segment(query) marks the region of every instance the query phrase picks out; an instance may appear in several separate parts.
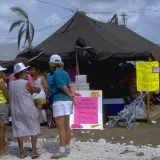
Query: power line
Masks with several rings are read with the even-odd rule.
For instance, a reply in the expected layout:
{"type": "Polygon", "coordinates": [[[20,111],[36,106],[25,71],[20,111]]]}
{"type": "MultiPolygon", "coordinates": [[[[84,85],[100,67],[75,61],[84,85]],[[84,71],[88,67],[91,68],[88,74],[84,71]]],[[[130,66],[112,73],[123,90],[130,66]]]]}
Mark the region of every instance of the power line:
{"type": "Polygon", "coordinates": [[[132,0],[134,8],[136,9],[136,5],[135,0],[132,0]]]}
{"type": "Polygon", "coordinates": [[[101,11],[90,11],[85,13],[90,13],[103,14],[114,14],[115,12],[121,14],[125,12],[126,13],[145,13],[156,12],[160,12],[160,10],[144,9],[137,9],[137,10],[123,11],[124,12],[110,11],[107,12],[103,11],[105,12],[101,11]]]}
{"type": "Polygon", "coordinates": [[[49,25],[43,28],[36,31],[36,32],[40,32],[53,26],[53,24],[64,19],[71,17],[72,15],[68,16],[66,16],[59,19],[53,22],[49,25]]]}
{"type": "MultiPolygon", "coordinates": [[[[58,25],[62,23],[62,22],[58,24],[53,25],[53,24],[66,18],[68,18],[72,16],[71,14],[70,16],[66,16],[59,19],[53,22],[49,25],[45,27],[35,31],[35,35],[36,34],[45,30],[49,28],[51,28],[58,25]]],[[[4,44],[12,41],[17,39],[17,37],[13,37],[11,38],[0,38],[1,39],[10,39],[7,41],[1,42],[0,44],[4,44]]]]}
{"type": "Polygon", "coordinates": [[[68,10],[74,12],[76,12],[74,10],[63,6],[52,2],[47,2],[40,0],[35,0],[41,3],[43,3],[49,5],[50,5],[61,8],[62,9],[68,10]]]}
{"type": "Polygon", "coordinates": [[[98,15],[94,13],[88,13],[94,15],[98,18],[100,22],[102,21],[98,15]]]}
{"type": "Polygon", "coordinates": [[[159,23],[155,23],[142,21],[137,21],[133,22],[126,22],[129,23],[139,23],[152,24],[158,24],[156,25],[160,24],[160,21],[159,23]]]}
{"type": "Polygon", "coordinates": [[[127,14],[123,12],[120,16],[122,16],[123,25],[126,26],[126,19],[127,21],[126,17],[127,19],[127,14]]]}

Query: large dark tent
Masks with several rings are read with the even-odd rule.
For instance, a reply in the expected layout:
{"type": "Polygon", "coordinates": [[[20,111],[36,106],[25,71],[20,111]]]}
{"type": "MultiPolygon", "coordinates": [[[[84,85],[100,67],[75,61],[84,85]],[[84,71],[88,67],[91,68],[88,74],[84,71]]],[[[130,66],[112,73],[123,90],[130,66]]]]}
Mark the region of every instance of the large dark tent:
{"type": "MultiPolygon", "coordinates": [[[[111,24],[98,21],[88,17],[82,12],[76,12],[71,19],[67,22],[59,29],[49,37],[37,46],[35,49],[41,51],[36,55],[40,65],[44,68],[48,68],[48,63],[49,57],[53,54],[59,54],[63,59],[66,69],[75,69],[76,63],[78,58],[80,73],[87,75],[87,81],[90,85],[90,90],[103,90],[103,98],[123,98],[127,104],[128,102],[128,96],[132,97],[136,92],[136,86],[135,81],[136,77],[134,65],[125,65],[119,66],[120,62],[130,60],[147,60],[150,58],[154,60],[160,60],[160,47],[152,42],[146,39],[132,31],[126,27],[122,25],[115,24],[111,24]],[[44,52],[44,54],[40,54],[40,52],[44,52]],[[129,76],[130,80],[126,80],[129,76]]],[[[24,51],[18,56],[26,56],[32,55],[32,49],[29,54],[24,51]]]]}
{"type": "MultiPolygon", "coordinates": [[[[78,37],[82,37],[86,41],[97,51],[98,57],[99,60],[103,60],[109,57],[121,58],[134,59],[132,58],[141,59],[150,56],[159,59],[160,57],[160,47],[157,45],[137,34],[126,27],[122,25],[112,24],[97,21],[88,17],[80,12],[76,12],[72,18],[67,22],[58,30],[54,33],[48,38],[35,48],[38,49],[45,53],[47,59],[51,54],[56,53],[60,54],[64,58],[70,58],[75,52],[75,44],[78,37]]],[[[45,57],[42,58],[45,60],[45,57]]]]}
{"type": "MultiPolygon", "coordinates": [[[[120,61],[131,60],[148,60],[148,56],[154,59],[160,59],[160,47],[157,45],[137,34],[126,27],[122,25],[112,24],[101,22],[88,17],[82,12],[76,12],[71,19],[67,22],[59,29],[44,41],[36,47],[35,46],[35,50],[40,50],[39,54],[44,51],[44,55],[38,56],[39,64],[43,63],[43,69],[44,68],[48,67],[48,63],[44,63],[44,61],[48,61],[51,55],[56,53],[61,55],[67,67],[75,67],[76,57],[75,59],[75,54],[78,53],[78,57],[80,68],[80,74],[86,74],[88,78],[88,81],[90,84],[91,89],[102,89],[105,96],[114,96],[116,97],[122,93],[117,91],[117,89],[119,86],[119,80],[125,76],[126,76],[126,73],[122,73],[119,65],[120,61]],[[86,54],[91,54],[87,57],[91,57],[94,59],[86,61],[87,58],[82,57],[88,55],[86,54]],[[78,45],[80,41],[82,45],[78,45]],[[94,52],[95,56],[92,56],[94,52]]],[[[19,56],[25,56],[29,55],[23,51],[19,56]]],[[[32,49],[29,54],[32,55],[32,49]]]]}

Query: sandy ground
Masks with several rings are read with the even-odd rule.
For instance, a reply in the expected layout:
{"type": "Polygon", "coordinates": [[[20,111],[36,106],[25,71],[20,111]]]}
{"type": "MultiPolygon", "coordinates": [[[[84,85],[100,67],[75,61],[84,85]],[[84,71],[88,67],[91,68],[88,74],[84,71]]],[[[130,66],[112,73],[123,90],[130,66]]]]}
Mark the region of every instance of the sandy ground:
{"type": "MultiPolygon", "coordinates": [[[[121,124],[123,126],[109,129],[105,126],[104,130],[72,130],[72,141],[71,146],[72,150],[71,154],[66,158],[62,158],[68,160],[72,159],[73,160],[93,159],[94,160],[109,159],[136,160],[160,160],[160,135],[159,137],[160,131],[160,124],[150,124],[140,123],[139,127],[132,129],[127,129],[121,124]]],[[[46,126],[41,127],[42,134],[39,138],[38,144],[39,152],[43,155],[38,159],[49,159],[52,154],[58,150],[58,134],[57,129],[48,129],[46,126]]],[[[10,155],[0,159],[7,160],[13,159],[17,160],[18,154],[18,148],[17,143],[13,142],[8,146],[8,148],[10,155]]],[[[7,127],[7,137],[11,137],[11,127],[7,127]]],[[[31,143],[25,143],[26,150],[31,147],[31,143]]],[[[29,156],[25,159],[31,159],[29,156]]]]}
{"type": "MultiPolygon", "coordinates": [[[[104,130],[72,130],[72,138],[85,142],[89,140],[90,139],[94,139],[92,140],[97,141],[102,138],[106,140],[107,142],[111,141],[114,143],[123,143],[130,144],[131,139],[133,142],[134,140],[134,145],[146,145],[151,144],[154,146],[159,145],[160,143],[160,123],[156,124],[152,124],[140,123],[138,127],[136,128],[131,129],[127,129],[124,125],[125,124],[120,124],[120,127],[115,127],[110,129],[109,130],[105,124],[104,126],[104,130]],[[124,139],[121,138],[124,137],[124,139]]],[[[50,129],[44,126],[41,127],[41,131],[42,135],[38,137],[40,138],[51,139],[57,138],[56,137],[58,134],[58,132],[56,128],[50,129]]],[[[7,129],[6,136],[7,138],[12,136],[12,133],[10,125],[7,129]]]]}

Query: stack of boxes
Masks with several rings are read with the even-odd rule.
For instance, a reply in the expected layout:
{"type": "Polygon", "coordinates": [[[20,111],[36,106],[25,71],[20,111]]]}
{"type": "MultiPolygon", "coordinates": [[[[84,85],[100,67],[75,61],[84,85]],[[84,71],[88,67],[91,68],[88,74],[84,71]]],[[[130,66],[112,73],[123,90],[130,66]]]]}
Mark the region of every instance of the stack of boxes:
{"type": "Polygon", "coordinates": [[[75,79],[77,81],[73,83],[72,84],[75,90],[89,90],[90,88],[89,87],[89,83],[87,83],[87,75],[77,75],[75,79]]]}

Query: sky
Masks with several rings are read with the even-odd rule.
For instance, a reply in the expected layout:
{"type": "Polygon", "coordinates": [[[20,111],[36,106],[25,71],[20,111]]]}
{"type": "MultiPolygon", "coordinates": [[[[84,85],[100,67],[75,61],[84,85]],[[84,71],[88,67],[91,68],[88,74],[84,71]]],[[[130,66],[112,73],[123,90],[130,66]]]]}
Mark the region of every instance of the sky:
{"type": "MultiPolygon", "coordinates": [[[[31,21],[35,28],[35,35],[33,43],[34,47],[40,43],[52,34],[68,20],[72,17],[77,10],[86,12],[88,16],[96,19],[100,21],[107,22],[111,19],[114,13],[118,13],[119,24],[123,24],[121,13],[125,12],[127,16],[126,26],[130,29],[144,37],[157,44],[160,44],[160,39],[159,35],[160,27],[160,0],[40,0],[48,3],[43,3],[36,0],[0,0],[0,43],[7,43],[16,42],[19,28],[16,29],[9,33],[9,29],[11,24],[15,21],[21,18],[11,11],[10,8],[16,6],[20,7],[28,13],[30,21],[31,21]],[[51,2],[53,4],[47,4],[51,2]]],[[[24,44],[22,41],[22,45],[24,44]]]]}

